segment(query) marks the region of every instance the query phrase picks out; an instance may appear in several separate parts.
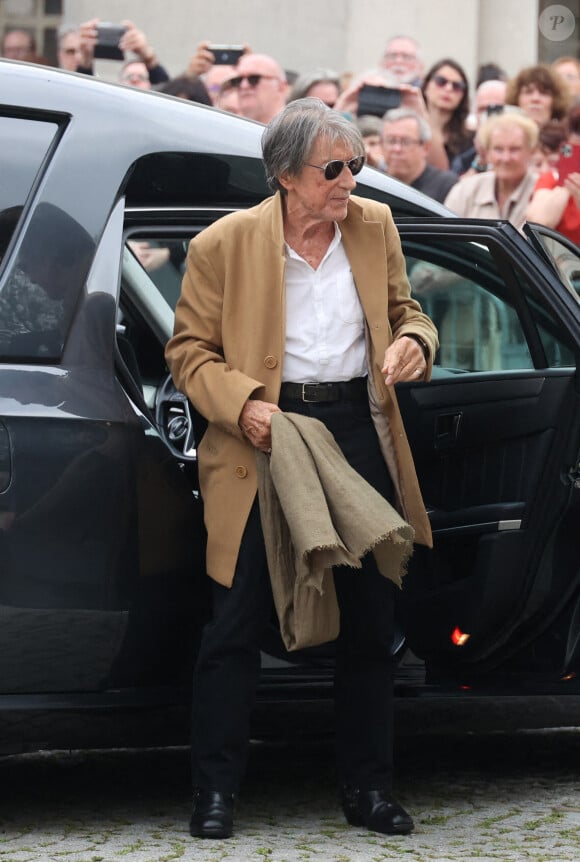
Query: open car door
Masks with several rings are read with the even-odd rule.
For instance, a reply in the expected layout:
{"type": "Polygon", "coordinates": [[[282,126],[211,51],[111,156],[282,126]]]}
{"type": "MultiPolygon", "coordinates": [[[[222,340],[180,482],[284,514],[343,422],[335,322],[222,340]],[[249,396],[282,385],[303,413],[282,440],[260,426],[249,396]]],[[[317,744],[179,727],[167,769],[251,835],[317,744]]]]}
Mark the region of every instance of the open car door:
{"type": "Polygon", "coordinates": [[[579,469],[580,429],[580,299],[573,286],[560,282],[546,255],[541,260],[509,223],[436,219],[419,225],[403,219],[398,223],[414,295],[438,327],[441,342],[431,383],[399,384],[398,396],[434,535],[434,550],[417,552],[403,590],[403,606],[408,644],[427,664],[428,680],[469,679],[505,662],[540,635],[557,616],[568,628],[580,582],[580,492],[579,469]]]}

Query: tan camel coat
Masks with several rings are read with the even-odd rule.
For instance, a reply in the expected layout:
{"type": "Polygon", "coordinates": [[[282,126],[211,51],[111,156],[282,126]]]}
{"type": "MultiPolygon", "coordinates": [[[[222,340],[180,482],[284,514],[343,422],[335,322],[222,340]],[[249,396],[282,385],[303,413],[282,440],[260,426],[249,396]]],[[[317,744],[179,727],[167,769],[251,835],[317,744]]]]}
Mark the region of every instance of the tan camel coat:
{"type": "MultiPolygon", "coordinates": [[[[174,335],[167,345],[166,357],[176,385],[210,423],[198,447],[199,475],[208,535],[207,571],[219,584],[232,585],[241,538],[257,489],[255,450],[242,434],[237,422],[244,404],[249,397],[278,403],[285,349],[285,259],[282,204],[279,193],[253,208],[226,216],[191,240],[180,299],[176,311],[174,335]]],[[[381,372],[385,351],[394,338],[409,333],[419,334],[429,346],[432,358],[437,348],[436,329],[411,296],[400,241],[388,206],[352,196],[346,219],[340,223],[342,239],[366,319],[370,406],[381,446],[396,488],[398,511],[414,527],[417,542],[431,545],[431,531],[419,489],[412,458],[393,388],[386,388],[381,372]]],[[[430,360],[425,379],[429,379],[432,364],[430,360]]]]}

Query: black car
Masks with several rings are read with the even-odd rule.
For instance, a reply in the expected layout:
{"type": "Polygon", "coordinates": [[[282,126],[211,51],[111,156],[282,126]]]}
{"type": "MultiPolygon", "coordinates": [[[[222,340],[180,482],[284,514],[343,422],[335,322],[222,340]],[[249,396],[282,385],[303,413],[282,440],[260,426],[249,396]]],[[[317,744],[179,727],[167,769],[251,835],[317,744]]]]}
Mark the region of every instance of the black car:
{"type": "MultiPolygon", "coordinates": [[[[192,665],[207,606],[202,507],[197,485],[196,448],[201,422],[173,385],[164,360],[189,239],[225,213],[255,204],[268,194],[260,156],[261,125],[184,101],[46,68],[0,62],[0,126],[2,133],[0,207],[0,750],[95,743],[97,725],[104,743],[185,741],[192,665]],[[130,737],[123,735],[126,717],[133,718],[130,737]]],[[[432,383],[400,384],[398,393],[434,535],[434,551],[417,550],[400,597],[397,692],[418,705],[436,696],[467,699],[534,694],[553,704],[564,694],[580,713],[580,294],[580,262],[575,248],[558,234],[537,228],[524,238],[509,223],[458,219],[430,199],[366,167],[358,178],[357,193],[389,203],[397,220],[414,291],[440,330],[441,343],[432,383]]],[[[283,651],[274,621],[264,650],[261,698],[268,703],[325,699],[330,693],[332,645],[289,655],[283,651]]]]}

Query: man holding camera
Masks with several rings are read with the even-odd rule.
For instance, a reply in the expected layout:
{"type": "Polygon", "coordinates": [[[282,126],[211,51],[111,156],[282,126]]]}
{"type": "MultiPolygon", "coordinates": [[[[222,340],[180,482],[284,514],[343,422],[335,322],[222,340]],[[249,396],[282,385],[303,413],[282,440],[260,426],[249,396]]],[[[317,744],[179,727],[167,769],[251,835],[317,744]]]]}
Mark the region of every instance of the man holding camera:
{"type": "Polygon", "coordinates": [[[149,44],[145,33],[137,28],[133,22],[126,20],[119,25],[105,25],[95,18],[80,25],[79,30],[81,38],[80,46],[82,59],[76,71],[83,74],[94,75],[94,57],[104,56],[113,59],[124,60],[126,52],[134,54],[137,60],[143,64],[151,86],[162,83],[170,79],[164,67],[159,64],[155,51],[149,44]],[[114,53],[102,53],[103,46],[107,49],[112,49],[114,53]]]}

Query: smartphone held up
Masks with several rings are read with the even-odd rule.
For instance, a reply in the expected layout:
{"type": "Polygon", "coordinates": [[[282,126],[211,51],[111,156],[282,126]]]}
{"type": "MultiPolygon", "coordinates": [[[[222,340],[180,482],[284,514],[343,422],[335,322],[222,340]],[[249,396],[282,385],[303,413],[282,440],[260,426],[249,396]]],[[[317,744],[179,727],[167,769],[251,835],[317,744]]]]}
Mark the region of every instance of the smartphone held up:
{"type": "Polygon", "coordinates": [[[401,103],[401,89],[378,85],[364,84],[359,91],[357,112],[358,116],[369,115],[377,116],[382,118],[387,111],[399,107],[401,103]]]}
{"type": "Polygon", "coordinates": [[[570,144],[566,143],[561,147],[560,156],[556,164],[557,178],[557,184],[563,186],[564,182],[571,173],[580,173],[580,145],[576,144],[570,144]]]}
{"type": "Polygon", "coordinates": [[[118,24],[108,23],[102,22],[97,27],[97,39],[94,50],[94,54],[95,58],[105,59],[124,60],[124,53],[119,47],[119,43],[121,39],[126,31],[126,27],[118,24]]]}
{"type": "Polygon", "coordinates": [[[211,44],[207,47],[214,54],[214,64],[219,65],[236,65],[242,54],[244,53],[245,49],[243,45],[211,44]]]}

